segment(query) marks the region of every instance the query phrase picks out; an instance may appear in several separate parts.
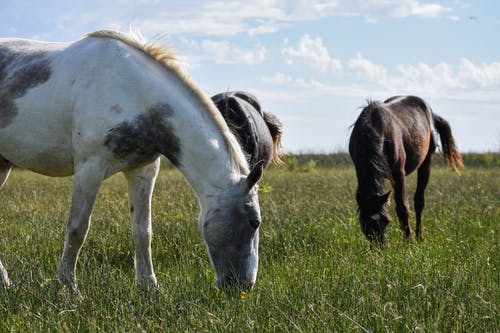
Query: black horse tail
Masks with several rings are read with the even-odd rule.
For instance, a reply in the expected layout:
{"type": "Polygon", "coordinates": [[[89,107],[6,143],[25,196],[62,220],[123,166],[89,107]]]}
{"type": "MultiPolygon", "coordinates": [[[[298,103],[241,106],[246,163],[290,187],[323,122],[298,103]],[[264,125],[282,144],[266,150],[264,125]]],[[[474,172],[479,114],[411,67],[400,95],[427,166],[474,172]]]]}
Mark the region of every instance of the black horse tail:
{"type": "Polygon", "coordinates": [[[273,142],[273,152],[272,163],[276,165],[282,165],[283,163],[281,158],[284,154],[282,149],[281,142],[283,131],[283,126],[281,122],[274,114],[267,112],[263,112],[263,118],[268,128],[272,138],[273,142]]]}
{"type": "Polygon", "coordinates": [[[433,120],[434,126],[440,137],[442,149],[444,157],[445,163],[447,166],[451,166],[459,175],[460,173],[457,167],[463,167],[463,163],[461,155],[458,150],[455,143],[449,123],[443,118],[433,113],[433,120]]]}

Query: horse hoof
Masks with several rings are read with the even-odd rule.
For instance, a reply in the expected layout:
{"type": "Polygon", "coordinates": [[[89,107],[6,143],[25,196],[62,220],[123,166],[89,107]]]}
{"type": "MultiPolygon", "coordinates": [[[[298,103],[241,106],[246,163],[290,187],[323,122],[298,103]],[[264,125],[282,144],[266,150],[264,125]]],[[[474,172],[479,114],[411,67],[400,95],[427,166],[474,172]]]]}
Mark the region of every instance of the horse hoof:
{"type": "Polygon", "coordinates": [[[5,288],[7,288],[11,286],[11,282],[8,276],[7,272],[3,266],[1,260],[0,262],[0,274],[3,281],[3,284],[5,288]]]}
{"type": "Polygon", "coordinates": [[[159,288],[156,277],[154,276],[146,276],[148,277],[143,277],[139,279],[137,279],[136,285],[139,290],[148,292],[151,291],[157,291],[160,289],[159,288]]]}
{"type": "Polygon", "coordinates": [[[80,299],[84,299],[81,293],[79,292],[76,281],[75,279],[67,278],[64,277],[59,274],[59,276],[54,281],[56,289],[57,289],[61,292],[67,292],[72,295],[75,296],[80,299]]]}
{"type": "Polygon", "coordinates": [[[84,299],[83,295],[80,292],[76,286],[76,284],[70,285],[64,283],[57,279],[53,279],[53,285],[55,290],[57,294],[66,298],[78,300],[79,301],[83,301],[84,299]]]}
{"type": "Polygon", "coordinates": [[[11,287],[12,284],[9,278],[7,277],[3,277],[3,284],[6,289],[10,287],[11,287]]]}

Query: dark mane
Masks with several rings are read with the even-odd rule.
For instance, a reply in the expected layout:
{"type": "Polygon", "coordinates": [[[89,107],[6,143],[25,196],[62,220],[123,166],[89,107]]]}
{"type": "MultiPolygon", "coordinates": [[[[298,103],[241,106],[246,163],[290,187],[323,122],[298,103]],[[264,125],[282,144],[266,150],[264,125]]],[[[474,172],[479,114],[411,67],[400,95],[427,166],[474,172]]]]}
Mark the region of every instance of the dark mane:
{"type": "Polygon", "coordinates": [[[381,145],[382,135],[379,125],[384,121],[384,108],[382,103],[378,101],[373,101],[369,100],[367,106],[364,107],[359,117],[354,124],[351,135],[351,140],[359,141],[365,143],[359,145],[359,155],[364,159],[366,175],[368,179],[372,180],[374,184],[369,184],[363,181],[358,191],[366,196],[371,195],[378,195],[382,194],[383,183],[383,179],[387,174],[388,164],[383,152],[383,146],[381,145]]]}
{"type": "Polygon", "coordinates": [[[219,93],[211,98],[225,120],[228,126],[238,140],[251,167],[260,160],[264,160],[266,166],[270,163],[280,164],[281,146],[282,124],[276,116],[270,113],[263,111],[257,98],[248,92],[240,91],[230,91],[223,93],[219,93]]]}

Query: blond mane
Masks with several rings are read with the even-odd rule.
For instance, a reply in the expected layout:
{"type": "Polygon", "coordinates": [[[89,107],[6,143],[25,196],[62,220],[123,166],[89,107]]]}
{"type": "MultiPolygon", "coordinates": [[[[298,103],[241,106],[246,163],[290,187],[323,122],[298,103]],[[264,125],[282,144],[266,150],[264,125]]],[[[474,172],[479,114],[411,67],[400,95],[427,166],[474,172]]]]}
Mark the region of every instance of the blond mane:
{"type": "Polygon", "coordinates": [[[244,174],[249,174],[248,164],[239,144],[234,136],[231,132],[222,116],[212,101],[180,66],[174,50],[170,47],[158,42],[145,40],[139,33],[126,33],[110,30],[101,30],[86,34],[86,37],[105,38],[109,38],[118,40],[143,52],[161,64],[168,70],[179,78],[179,79],[199,100],[205,108],[221,132],[228,146],[231,158],[244,174]]]}

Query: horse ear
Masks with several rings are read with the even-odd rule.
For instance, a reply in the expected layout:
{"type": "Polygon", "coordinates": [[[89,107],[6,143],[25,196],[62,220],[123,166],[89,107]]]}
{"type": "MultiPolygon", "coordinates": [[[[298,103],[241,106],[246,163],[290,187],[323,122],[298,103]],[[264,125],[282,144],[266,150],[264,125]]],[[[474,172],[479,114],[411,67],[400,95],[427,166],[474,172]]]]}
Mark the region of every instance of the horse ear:
{"type": "Polygon", "coordinates": [[[261,179],[263,175],[264,165],[264,160],[260,160],[255,164],[250,173],[247,177],[246,180],[246,186],[248,191],[252,189],[255,184],[261,179]]]}

